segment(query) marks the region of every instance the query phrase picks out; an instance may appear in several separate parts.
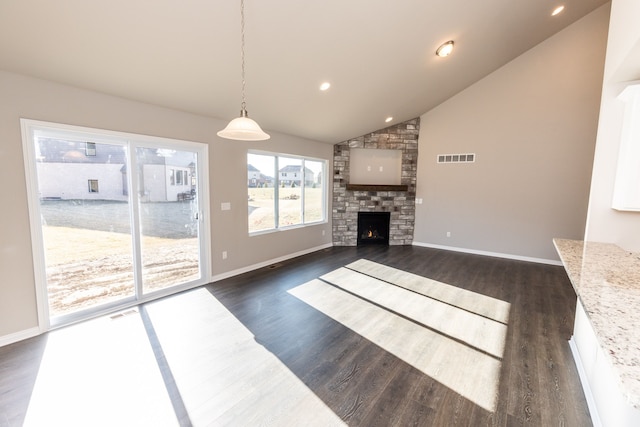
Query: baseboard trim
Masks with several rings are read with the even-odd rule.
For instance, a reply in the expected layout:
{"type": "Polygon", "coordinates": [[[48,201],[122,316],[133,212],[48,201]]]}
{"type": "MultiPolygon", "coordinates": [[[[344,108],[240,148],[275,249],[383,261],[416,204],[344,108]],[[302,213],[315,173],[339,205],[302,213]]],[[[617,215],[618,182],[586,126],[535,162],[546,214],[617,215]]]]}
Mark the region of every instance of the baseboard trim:
{"type": "Polygon", "coordinates": [[[572,353],[581,383],[592,421],[594,427],[602,427],[602,425],[595,402],[583,364],[580,357],[578,349],[573,336],[569,341],[569,346],[572,353]]]}
{"type": "Polygon", "coordinates": [[[20,341],[39,335],[42,332],[38,326],[10,334],[6,335],[0,337],[0,347],[1,347],[20,341]]]}
{"type": "Polygon", "coordinates": [[[423,247],[459,252],[494,257],[531,262],[559,266],[563,265],[560,260],[554,260],[531,257],[528,257],[510,254],[500,253],[485,251],[463,248],[417,242],[413,241],[413,245],[423,247]]]}
{"type": "Polygon", "coordinates": [[[214,282],[242,274],[280,262],[284,261],[324,249],[334,246],[331,242],[330,243],[315,247],[269,260],[234,270],[212,276],[209,282],[214,282]]]}

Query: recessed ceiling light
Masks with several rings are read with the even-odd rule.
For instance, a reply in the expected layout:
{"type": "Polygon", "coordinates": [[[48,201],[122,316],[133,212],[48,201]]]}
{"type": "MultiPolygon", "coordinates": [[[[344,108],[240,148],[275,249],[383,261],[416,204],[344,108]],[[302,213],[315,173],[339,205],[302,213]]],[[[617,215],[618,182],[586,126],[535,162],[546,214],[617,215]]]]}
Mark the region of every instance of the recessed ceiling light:
{"type": "Polygon", "coordinates": [[[321,91],[325,91],[329,89],[331,85],[329,82],[325,82],[320,85],[320,89],[321,91]]]}
{"type": "Polygon", "coordinates": [[[445,57],[451,54],[452,51],[454,46],[454,41],[450,40],[439,46],[437,50],[436,51],[436,55],[440,57],[445,57]]]}
{"type": "Polygon", "coordinates": [[[551,16],[555,16],[559,14],[564,10],[565,6],[563,5],[556,7],[551,14],[551,16]]]}
{"type": "Polygon", "coordinates": [[[386,118],[385,121],[387,123],[391,122],[393,119],[394,118],[390,116],[386,118]]]}

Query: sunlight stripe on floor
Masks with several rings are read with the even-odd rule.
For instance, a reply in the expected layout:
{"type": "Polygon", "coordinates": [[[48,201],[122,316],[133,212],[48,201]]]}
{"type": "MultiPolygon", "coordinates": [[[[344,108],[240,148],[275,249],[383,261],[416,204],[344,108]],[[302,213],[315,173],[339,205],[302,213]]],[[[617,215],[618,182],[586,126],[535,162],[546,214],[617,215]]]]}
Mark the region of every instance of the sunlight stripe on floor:
{"type": "Polygon", "coordinates": [[[507,328],[504,324],[408,290],[346,268],[340,268],[320,277],[325,281],[419,323],[445,335],[464,342],[473,347],[501,359],[504,351],[507,328]]]}
{"type": "Polygon", "coordinates": [[[424,277],[377,263],[365,259],[361,259],[345,266],[348,268],[424,295],[503,323],[508,324],[510,304],[504,301],[424,277]]]}
{"type": "Polygon", "coordinates": [[[501,362],[495,358],[402,317],[320,280],[316,279],[287,291],[292,295],[340,323],[476,404],[489,411],[495,411],[501,362]]]}

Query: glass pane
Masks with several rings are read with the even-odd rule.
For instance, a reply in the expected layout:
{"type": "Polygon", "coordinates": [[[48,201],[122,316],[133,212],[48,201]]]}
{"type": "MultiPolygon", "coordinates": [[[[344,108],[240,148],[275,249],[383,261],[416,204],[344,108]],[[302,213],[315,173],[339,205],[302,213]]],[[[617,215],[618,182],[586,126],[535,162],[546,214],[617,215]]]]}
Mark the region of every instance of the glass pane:
{"type": "Polygon", "coordinates": [[[199,279],[200,275],[199,256],[197,185],[197,154],[193,152],[152,148],[136,148],[138,171],[138,196],[141,236],[140,240],[141,248],[143,292],[146,293],[199,279]]]}
{"type": "Polygon", "coordinates": [[[304,219],[305,223],[321,221],[324,219],[323,204],[323,178],[322,174],[323,168],[323,162],[315,161],[305,160],[304,165],[305,163],[304,212],[304,219]]]}
{"type": "Polygon", "coordinates": [[[127,182],[127,159],[125,146],[119,145],[79,142],[41,136],[35,138],[38,188],[43,231],[49,309],[51,318],[134,296],[133,265],[127,182]]]}
{"type": "Polygon", "coordinates": [[[248,187],[248,226],[249,232],[253,232],[275,228],[274,189],[275,156],[248,154],[247,159],[248,187]]]}
{"type": "Polygon", "coordinates": [[[279,183],[278,217],[279,221],[279,227],[301,224],[302,220],[301,199],[301,186],[303,178],[302,161],[301,159],[283,157],[279,157],[279,169],[278,173],[279,183]]]}

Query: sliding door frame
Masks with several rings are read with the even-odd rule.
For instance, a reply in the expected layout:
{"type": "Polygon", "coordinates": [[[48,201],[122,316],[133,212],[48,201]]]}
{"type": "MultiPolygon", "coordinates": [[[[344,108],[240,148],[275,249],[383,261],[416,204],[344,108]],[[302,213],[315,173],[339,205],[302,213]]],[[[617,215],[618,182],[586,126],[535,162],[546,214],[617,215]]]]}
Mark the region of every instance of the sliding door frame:
{"type": "Polygon", "coordinates": [[[69,125],[21,118],[21,124],[24,162],[30,226],[38,323],[40,333],[59,327],[121,310],[146,302],[209,283],[211,276],[211,249],[208,155],[208,145],[202,143],[69,125]],[[35,144],[35,134],[39,131],[60,135],[69,134],[82,134],[102,143],[114,143],[126,147],[130,170],[136,170],[137,162],[134,153],[137,148],[174,148],[179,147],[196,152],[198,157],[197,171],[198,219],[199,254],[200,278],[197,280],[144,294],[142,280],[141,261],[140,226],[133,216],[140,218],[137,195],[138,175],[130,172],[127,177],[129,189],[128,202],[130,206],[132,248],[134,260],[133,268],[135,292],[133,297],[128,297],[114,303],[109,303],[94,310],[64,315],[64,322],[52,324],[49,312],[49,307],[43,234],[42,230],[35,144]]]}

